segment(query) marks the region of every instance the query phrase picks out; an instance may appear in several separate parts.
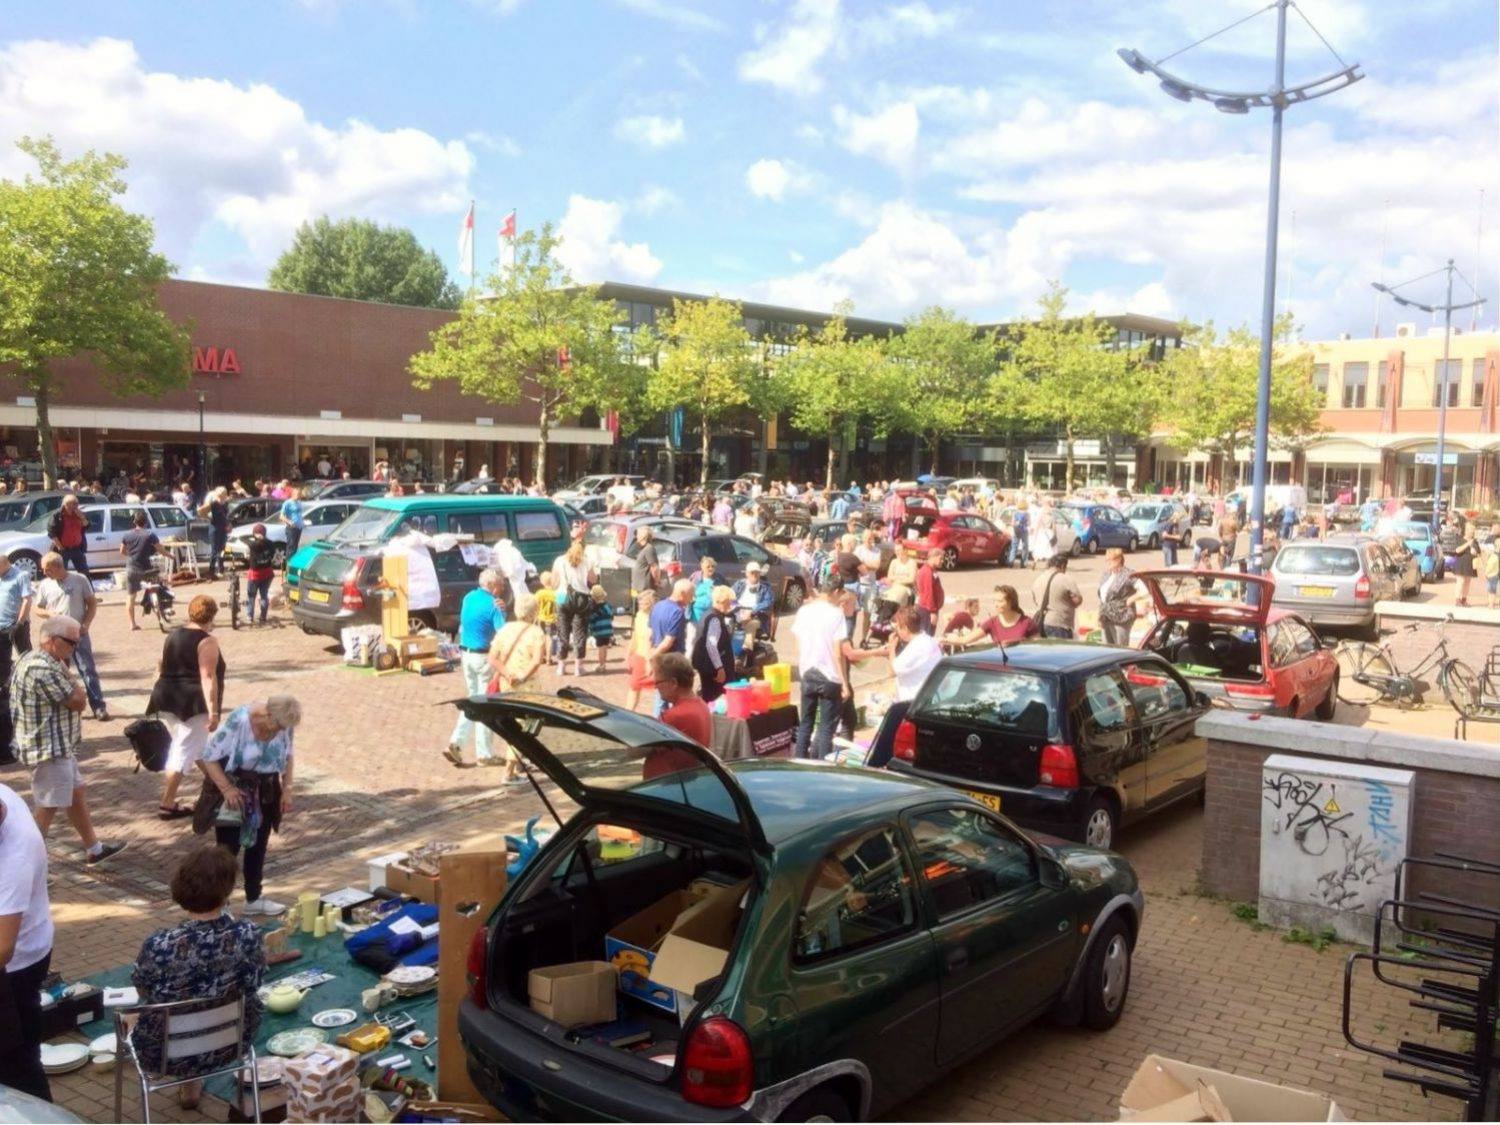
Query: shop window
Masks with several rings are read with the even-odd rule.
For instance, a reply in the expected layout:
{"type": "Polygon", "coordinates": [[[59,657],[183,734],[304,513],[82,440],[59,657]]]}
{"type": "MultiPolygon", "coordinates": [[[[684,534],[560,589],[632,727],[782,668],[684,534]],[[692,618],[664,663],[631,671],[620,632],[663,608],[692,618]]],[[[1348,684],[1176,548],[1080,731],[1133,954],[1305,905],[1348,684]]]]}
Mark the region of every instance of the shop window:
{"type": "Polygon", "coordinates": [[[516,542],[522,542],[563,538],[566,534],[557,514],[551,511],[523,511],[515,513],[516,542]]]}
{"type": "Polygon", "coordinates": [[[794,950],[798,960],[821,958],[853,950],[912,930],[915,917],[912,881],[893,828],[884,827],[834,847],[814,869],[798,917],[794,950]]]}
{"type": "Polygon", "coordinates": [[[1482,407],[1484,398],[1485,368],[1485,359],[1477,358],[1472,361],[1471,392],[1471,405],[1475,407],[1482,407]]]}
{"type": "Polygon", "coordinates": [[[1368,362],[1352,362],[1344,364],[1343,373],[1343,393],[1342,404],[1344,408],[1364,408],[1366,404],[1368,373],[1368,362]]]}
{"type": "Polygon", "coordinates": [[[1315,364],[1313,374],[1313,387],[1322,400],[1321,405],[1326,406],[1329,383],[1329,364],[1315,364]]]}
{"type": "Polygon", "coordinates": [[[1459,406],[1459,396],[1462,379],[1462,362],[1458,360],[1448,360],[1445,380],[1444,375],[1444,362],[1438,359],[1434,364],[1432,407],[1442,406],[1442,389],[1446,384],[1447,392],[1447,406],[1452,408],[1459,406]]]}
{"type": "Polygon", "coordinates": [[[1378,363],[1376,391],[1376,404],[1379,409],[1386,409],[1389,379],[1389,362],[1383,360],[1378,363]]]}

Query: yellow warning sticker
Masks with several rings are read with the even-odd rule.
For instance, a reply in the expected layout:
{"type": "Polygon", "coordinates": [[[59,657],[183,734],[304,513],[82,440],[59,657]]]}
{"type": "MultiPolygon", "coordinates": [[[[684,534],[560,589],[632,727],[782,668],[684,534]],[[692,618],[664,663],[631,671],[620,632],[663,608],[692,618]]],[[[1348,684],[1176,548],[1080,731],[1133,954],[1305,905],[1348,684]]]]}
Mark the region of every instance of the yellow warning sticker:
{"type": "Polygon", "coordinates": [[[1323,808],[1324,813],[1330,815],[1336,815],[1340,813],[1341,809],[1334,797],[1330,796],[1330,798],[1323,808]]]}

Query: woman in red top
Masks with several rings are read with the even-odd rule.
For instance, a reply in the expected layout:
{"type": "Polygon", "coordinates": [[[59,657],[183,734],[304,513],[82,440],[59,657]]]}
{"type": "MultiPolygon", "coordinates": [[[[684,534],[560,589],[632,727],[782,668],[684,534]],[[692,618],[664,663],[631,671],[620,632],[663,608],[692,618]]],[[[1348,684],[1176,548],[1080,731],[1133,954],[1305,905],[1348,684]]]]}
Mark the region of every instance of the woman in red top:
{"type": "Polygon", "coordinates": [[[952,644],[968,645],[986,641],[999,645],[1016,643],[1037,635],[1036,625],[1032,618],[1021,612],[1017,592],[1009,585],[996,586],[996,612],[967,633],[951,639],[952,644]]]}

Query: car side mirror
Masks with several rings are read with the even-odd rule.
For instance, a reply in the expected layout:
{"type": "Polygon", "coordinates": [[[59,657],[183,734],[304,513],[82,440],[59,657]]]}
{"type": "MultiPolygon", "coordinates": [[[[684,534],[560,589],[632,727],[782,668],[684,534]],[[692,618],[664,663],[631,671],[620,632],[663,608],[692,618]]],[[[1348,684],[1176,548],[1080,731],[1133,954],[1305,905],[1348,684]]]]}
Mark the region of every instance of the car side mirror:
{"type": "Polygon", "coordinates": [[[1207,694],[1201,691],[1195,691],[1194,696],[1194,701],[1197,706],[1206,708],[1212,706],[1212,700],[1207,694]]]}
{"type": "Polygon", "coordinates": [[[1053,890],[1064,890],[1067,885],[1067,876],[1059,862],[1049,856],[1038,854],[1038,872],[1039,880],[1044,887],[1053,890]]]}

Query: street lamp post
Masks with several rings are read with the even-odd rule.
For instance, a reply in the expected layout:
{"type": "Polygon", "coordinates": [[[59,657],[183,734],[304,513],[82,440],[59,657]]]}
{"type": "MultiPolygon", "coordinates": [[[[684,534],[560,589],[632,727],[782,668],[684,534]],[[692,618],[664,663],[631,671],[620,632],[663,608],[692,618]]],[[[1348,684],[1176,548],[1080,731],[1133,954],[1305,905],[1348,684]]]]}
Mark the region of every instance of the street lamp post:
{"type": "Polygon", "coordinates": [[[204,421],[204,411],[206,399],[205,393],[201,391],[197,393],[199,429],[199,435],[197,465],[197,488],[200,498],[207,492],[207,462],[204,421]]]}
{"type": "Polygon", "coordinates": [[[1438,425],[1436,439],[1436,456],[1433,497],[1432,525],[1435,531],[1441,520],[1443,477],[1450,356],[1452,314],[1463,309],[1476,308],[1486,301],[1475,292],[1475,300],[1456,305],[1453,300],[1453,281],[1457,270],[1451,257],[1441,269],[1395,286],[1387,286],[1378,282],[1371,284],[1377,291],[1392,297],[1398,304],[1419,309],[1432,314],[1441,311],[1444,315],[1444,337],[1443,358],[1438,383],[1438,425]],[[1446,297],[1443,305],[1425,304],[1400,295],[1395,291],[1433,276],[1443,272],[1446,276],[1446,297]]]}
{"type": "MultiPolygon", "coordinates": [[[[1135,72],[1155,74],[1166,94],[1185,103],[1198,98],[1211,103],[1222,112],[1241,116],[1253,108],[1271,108],[1272,128],[1267,226],[1262,299],[1262,317],[1254,448],[1252,501],[1250,511],[1250,567],[1254,574],[1262,570],[1265,499],[1268,471],[1269,412],[1274,334],[1276,271],[1283,112],[1287,106],[1321,97],[1346,87],[1362,78],[1358,64],[1348,65],[1329,47],[1343,69],[1290,88],[1285,81],[1287,10],[1292,0],[1272,0],[1271,4],[1174,54],[1188,50],[1274,7],[1277,21],[1274,80],[1270,89],[1262,91],[1222,91],[1200,86],[1175,76],[1160,67],[1172,54],[1154,63],[1136,50],[1121,48],[1117,53],[1135,72]]],[[[1312,26],[1299,6],[1298,14],[1312,26]]],[[[1313,31],[1328,46],[1314,27],[1313,31]]]]}

